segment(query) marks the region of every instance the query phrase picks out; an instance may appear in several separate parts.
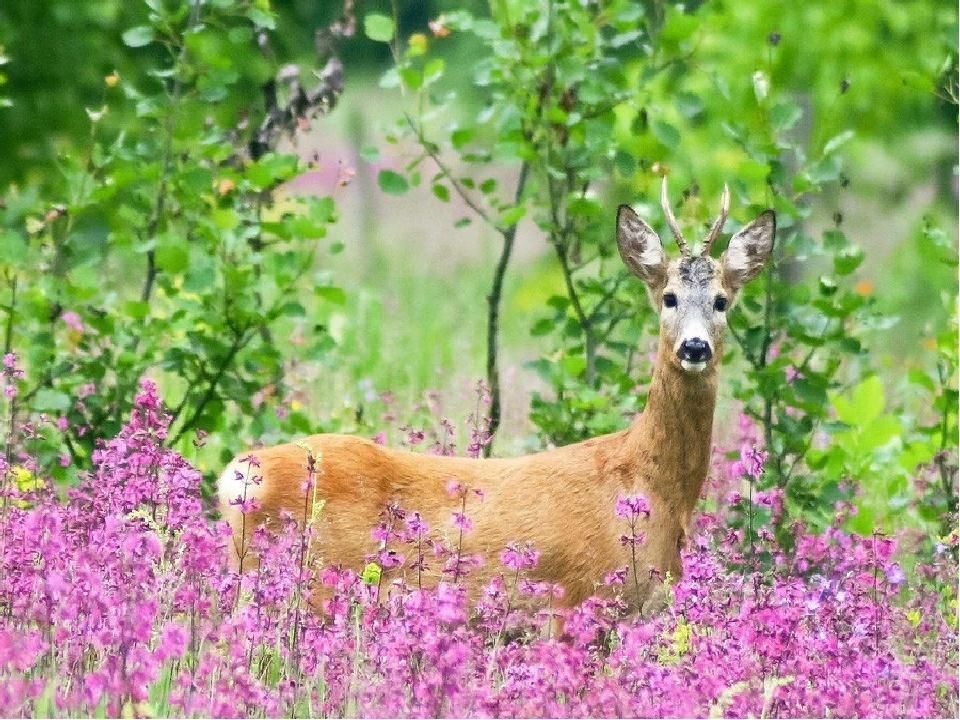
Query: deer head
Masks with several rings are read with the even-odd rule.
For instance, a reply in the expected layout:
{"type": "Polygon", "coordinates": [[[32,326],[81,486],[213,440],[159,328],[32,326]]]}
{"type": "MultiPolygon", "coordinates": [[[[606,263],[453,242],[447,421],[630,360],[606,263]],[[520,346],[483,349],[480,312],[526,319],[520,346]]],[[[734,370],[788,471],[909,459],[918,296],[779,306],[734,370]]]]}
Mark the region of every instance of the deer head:
{"type": "Polygon", "coordinates": [[[693,255],[681,232],[670,205],[666,178],[663,178],[661,204],[669,227],[681,251],[679,259],[667,260],[660,236],[627,205],[619,206],[617,221],[617,236],[619,252],[626,266],[645,283],[652,303],[659,313],[661,346],[669,348],[669,361],[687,373],[696,374],[713,368],[722,353],[726,324],[726,313],[732,306],[741,288],[760,273],[772,253],[776,224],[774,211],[768,209],[732,237],[726,250],[718,260],[710,256],[712,244],[721,232],[729,210],[729,189],[724,186],[720,214],[709,230],[700,253],[693,255]]]}

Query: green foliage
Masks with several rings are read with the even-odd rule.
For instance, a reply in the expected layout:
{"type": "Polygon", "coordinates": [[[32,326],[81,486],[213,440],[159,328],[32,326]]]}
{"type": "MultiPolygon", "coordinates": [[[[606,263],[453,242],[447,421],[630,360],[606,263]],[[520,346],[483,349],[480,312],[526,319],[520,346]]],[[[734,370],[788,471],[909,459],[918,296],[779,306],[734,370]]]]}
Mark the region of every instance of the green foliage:
{"type": "MultiPolygon", "coordinates": [[[[534,394],[529,414],[543,444],[563,444],[622,428],[643,405],[657,320],[639,283],[623,267],[614,246],[614,206],[629,201],[667,238],[656,198],[661,176],[669,175],[678,218],[693,239],[709,226],[723,182],[731,184],[733,213],[718,244],[767,206],[778,212],[774,266],[747,288],[733,312],[724,387],[760,425],[770,457],[756,490],[785,489],[788,511],[818,525],[829,521],[834,503],[862,491],[851,526],[866,533],[904,516],[928,525],[956,512],[957,363],[955,315],[956,245],[937,219],[955,208],[923,206],[929,218],[910,226],[909,262],[892,263],[895,286],[876,291],[860,282],[874,245],[848,217],[856,192],[884,203],[896,192],[856,175],[849,158],[898,141],[890,129],[939,128],[955,135],[956,9],[935,2],[737,3],[506,0],[463,5],[430,20],[431,3],[378,3],[359,21],[349,54],[394,60],[379,84],[401,95],[403,112],[385,139],[397,149],[376,175],[382,193],[410,199],[424,185],[437,203],[463,202],[470,211],[455,226],[479,222],[504,243],[485,311],[495,351],[503,285],[518,224],[535,225],[551,260],[549,294],[529,308],[531,343],[544,351],[529,364],[547,388],[534,394]],[[898,318],[917,309],[924,339],[894,383],[876,351],[898,318]]],[[[195,429],[215,431],[232,450],[238,434],[269,441],[314,429],[317,421],[298,410],[289,378],[294,360],[348,368],[359,394],[376,398],[369,379],[413,398],[434,381],[437,365],[462,369],[480,355],[475,339],[459,345],[447,338],[453,327],[477,333],[480,322],[446,300],[455,291],[475,297],[471,314],[481,316],[488,281],[471,267],[434,283],[430,299],[403,284],[398,294],[420,319],[416,327],[370,332],[365,321],[387,324],[381,290],[400,260],[379,261],[378,289],[345,293],[323,260],[341,247],[325,238],[338,213],[331,199],[285,197],[281,187],[305,165],[259,137],[263,119],[294,105],[293,85],[278,83],[281,56],[304,61],[318,18],[330,23],[339,7],[274,4],[261,0],[157,0],[135,3],[11,0],[0,7],[0,136],[15,138],[0,183],[15,181],[0,206],[0,338],[23,355],[33,381],[13,403],[16,416],[67,417],[68,432],[40,422],[32,449],[62,478],[74,472],[57,462],[62,452],[89,457],[93,437],[114,433],[144,373],[159,376],[176,419],[168,442],[187,450],[195,429]],[[327,325],[344,344],[336,358],[327,325]],[[383,369],[387,344],[400,360],[383,369]]],[[[373,429],[375,399],[334,415],[354,413],[356,427],[373,429]]],[[[952,147],[939,195],[954,176],[952,147]]],[[[374,163],[379,150],[366,146],[359,154],[374,163]]],[[[299,107],[288,114],[297,122],[310,115],[299,107]]]]}
{"type": "MultiPolygon", "coordinates": [[[[868,475],[891,471],[872,503],[905,501],[907,474],[930,458],[929,444],[906,438],[893,450],[888,443],[905,430],[879,405],[869,427],[849,428],[831,414],[842,409],[848,382],[873,373],[863,338],[896,322],[878,313],[873,295],[855,282],[866,253],[848,234],[840,212],[826,231],[810,220],[817,195],[839,197],[849,185],[843,154],[855,136],[884,127],[889,107],[874,107],[873,91],[912,116],[926,115],[957,60],[948,36],[956,15],[925,5],[915,22],[894,3],[843,3],[829,9],[803,4],[718,5],[542,2],[493,3],[489,18],[458,11],[442,16],[443,31],[467,37],[479,48],[473,63],[475,116],[455,113],[456,89],[445,79],[446,65],[423,36],[387,37],[397,64],[381,80],[385,88],[399,87],[411,106],[388,141],[411,137],[421,149],[404,168],[411,187],[427,179],[440,202],[458,193],[478,218],[509,241],[508,230],[524,216],[536,223],[562,271],[565,293],[551,297],[531,328],[533,336],[548,339],[553,349],[530,365],[552,390],[534,395],[530,416],[548,442],[563,444],[620,428],[642,406],[644,390],[633,378],[649,376],[646,339],[655,334],[655,318],[638,283],[627,275],[615,251],[612,207],[617,201],[643,199],[642,213],[656,221],[653,199],[662,174],[672,175],[674,192],[683,190],[680,223],[706,229],[722,182],[730,183],[735,216],[723,230],[730,232],[768,206],[777,210],[778,232],[775,261],[762,278],[747,287],[730,319],[731,331],[743,371],[729,373],[733,394],[760,425],[771,457],[763,483],[787,489],[788,508],[818,521],[830,512],[842,482],[871,488],[868,475]],[[810,53],[811,27],[829,27],[857,35],[863,9],[909,46],[896,73],[875,72],[886,60],[871,65],[861,42],[849,59],[832,41],[810,53]],[[819,431],[836,440],[833,470],[816,477],[811,462],[824,469],[824,457],[810,452],[819,431]],[[519,182],[502,188],[487,170],[492,163],[520,165],[519,182]],[[797,56],[826,70],[811,89],[797,56]],[[450,169],[448,155],[458,156],[463,171],[450,169]],[[936,27],[934,43],[922,41],[928,29],[936,27]],[[916,94],[918,82],[931,92],[926,98],[916,94]]],[[[392,171],[379,179],[385,191],[407,190],[392,171]]],[[[955,383],[954,369],[945,369],[943,388],[955,383]]],[[[874,390],[871,379],[855,397],[874,390]]]]}
{"type": "MultiPolygon", "coordinates": [[[[138,75],[107,77],[102,108],[89,113],[89,143],[59,160],[63,191],[54,202],[32,190],[10,190],[0,216],[4,240],[0,266],[5,351],[17,350],[36,382],[17,399],[19,410],[66,418],[70,426],[63,434],[49,433],[48,460],[67,450],[81,460],[92,454],[94,438],[114,434],[128,413],[141,375],[161,376],[175,421],[165,442],[186,450],[197,431],[265,437],[308,432],[316,423],[290,407],[284,337],[297,336],[297,358],[307,362],[324,356],[333,343],[324,331],[304,327],[309,307],[343,300],[342,291],[314,273],[320,250],[336,211],[331,198],[276,197],[277,187],[304,170],[296,156],[269,151],[252,160],[244,151],[263,108],[254,89],[274,76],[276,69],[257,49],[256,34],[272,25],[267,4],[226,0],[210,4],[150,2],[147,23],[123,31],[122,41],[131,48],[164,50],[138,75]],[[115,112],[131,119],[113,131],[105,119],[115,112]]],[[[51,462],[55,476],[66,477],[74,471],[51,462]]]]}
{"type": "MultiPolygon", "coordinates": [[[[809,462],[819,486],[815,488],[817,494],[838,499],[845,496],[851,500],[851,490],[856,487],[861,491],[855,501],[856,513],[848,522],[850,530],[869,536],[876,528],[888,532],[894,528],[894,520],[904,521],[902,516],[913,498],[911,479],[917,468],[931,460],[935,450],[928,441],[907,439],[907,429],[897,415],[885,412],[887,402],[883,385],[877,376],[872,376],[857,384],[849,393],[829,393],[838,428],[832,432],[830,445],[822,450],[810,450],[809,462]]],[[[820,519],[825,526],[833,518],[825,517],[820,519]]],[[[811,510],[818,510],[823,504],[817,503],[811,510]]]]}

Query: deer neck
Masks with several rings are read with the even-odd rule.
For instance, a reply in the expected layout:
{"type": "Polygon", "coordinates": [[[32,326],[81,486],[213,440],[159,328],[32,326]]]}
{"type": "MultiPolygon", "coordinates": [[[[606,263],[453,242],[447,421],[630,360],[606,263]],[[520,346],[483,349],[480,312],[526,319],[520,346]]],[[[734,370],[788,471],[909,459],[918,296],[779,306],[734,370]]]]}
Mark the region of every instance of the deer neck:
{"type": "Polygon", "coordinates": [[[709,465],[717,385],[716,370],[712,365],[700,374],[690,374],[678,367],[671,359],[672,349],[661,338],[657,360],[645,409],[632,425],[626,436],[626,450],[633,468],[632,474],[635,480],[669,505],[686,514],[692,512],[699,498],[709,465]]]}

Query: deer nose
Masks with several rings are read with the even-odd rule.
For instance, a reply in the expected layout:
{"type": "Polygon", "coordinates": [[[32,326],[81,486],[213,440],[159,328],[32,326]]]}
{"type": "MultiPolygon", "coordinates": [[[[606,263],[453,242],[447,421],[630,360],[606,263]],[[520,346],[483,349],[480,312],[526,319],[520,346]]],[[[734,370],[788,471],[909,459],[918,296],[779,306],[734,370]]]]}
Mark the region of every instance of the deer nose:
{"type": "Polygon", "coordinates": [[[677,353],[679,359],[694,363],[706,362],[712,358],[712,351],[708,342],[702,339],[696,337],[682,341],[677,353]]]}

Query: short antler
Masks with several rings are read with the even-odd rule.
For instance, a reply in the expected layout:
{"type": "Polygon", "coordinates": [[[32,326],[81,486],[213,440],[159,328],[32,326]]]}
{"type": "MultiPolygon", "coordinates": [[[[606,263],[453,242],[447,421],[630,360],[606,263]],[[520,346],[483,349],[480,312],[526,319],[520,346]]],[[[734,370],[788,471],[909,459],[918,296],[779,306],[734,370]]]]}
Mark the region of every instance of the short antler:
{"type": "Polygon", "coordinates": [[[662,182],[661,205],[669,227],[672,232],[681,251],[684,256],[690,256],[690,250],[680,230],[679,226],[671,208],[668,190],[668,181],[665,175],[662,182]]]}
{"type": "Polygon", "coordinates": [[[709,256],[711,251],[712,244],[719,235],[726,221],[728,215],[730,203],[730,195],[728,185],[725,183],[721,198],[721,207],[720,214],[712,225],[703,245],[702,256],[709,256]]]}

